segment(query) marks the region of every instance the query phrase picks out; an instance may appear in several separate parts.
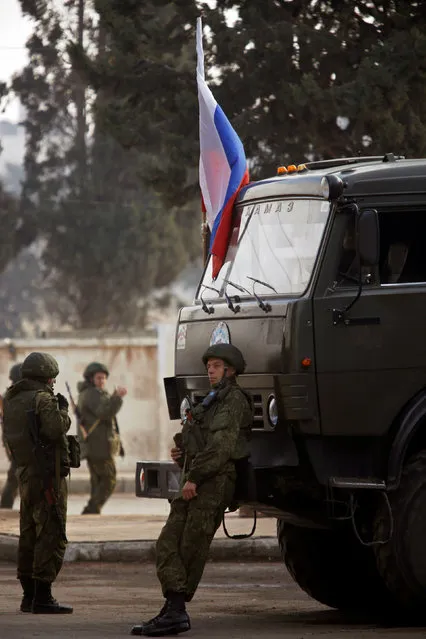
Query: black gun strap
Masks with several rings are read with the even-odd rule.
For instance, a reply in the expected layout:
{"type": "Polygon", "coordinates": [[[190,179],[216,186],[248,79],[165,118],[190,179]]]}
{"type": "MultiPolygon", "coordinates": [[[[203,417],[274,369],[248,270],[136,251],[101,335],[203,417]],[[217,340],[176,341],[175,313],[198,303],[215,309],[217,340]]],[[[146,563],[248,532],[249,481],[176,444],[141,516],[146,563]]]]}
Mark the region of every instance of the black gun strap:
{"type": "Polygon", "coordinates": [[[35,440],[35,444],[39,446],[40,440],[39,423],[39,419],[37,419],[38,414],[39,415],[38,411],[37,400],[37,396],[40,391],[36,391],[35,395],[34,396],[33,406],[33,410],[35,417],[34,423],[35,427],[34,432],[35,440]]]}
{"type": "Polygon", "coordinates": [[[117,433],[119,436],[120,432],[118,424],[118,421],[116,416],[114,416],[114,421],[116,433],[117,433]]]}
{"type": "Polygon", "coordinates": [[[197,443],[197,447],[199,448],[199,452],[202,452],[204,449],[206,444],[203,440],[198,424],[195,422],[191,424],[190,428],[194,436],[197,443]]]}
{"type": "Polygon", "coordinates": [[[59,496],[60,488],[60,478],[61,480],[60,473],[60,447],[57,445],[55,449],[55,472],[56,486],[57,496],[59,496]]]}
{"type": "MultiPolygon", "coordinates": [[[[60,485],[60,447],[57,445],[55,445],[55,456],[54,460],[55,466],[55,471],[54,476],[56,487],[56,495],[59,495],[60,485]]],[[[37,391],[34,400],[34,413],[36,417],[35,424],[35,433],[36,439],[35,446],[41,446],[39,427],[40,429],[39,419],[37,419],[38,414],[37,399],[37,394],[43,391],[37,391]]],[[[43,482],[46,489],[52,489],[51,480],[54,478],[49,478],[45,472],[43,482]]]]}

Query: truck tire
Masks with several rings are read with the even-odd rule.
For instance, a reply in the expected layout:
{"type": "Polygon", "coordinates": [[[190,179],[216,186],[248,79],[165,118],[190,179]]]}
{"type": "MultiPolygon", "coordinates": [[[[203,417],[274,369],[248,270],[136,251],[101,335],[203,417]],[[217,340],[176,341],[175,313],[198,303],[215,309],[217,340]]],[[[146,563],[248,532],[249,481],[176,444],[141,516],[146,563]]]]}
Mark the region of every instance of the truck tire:
{"type": "Polygon", "coordinates": [[[363,546],[353,537],[351,530],[337,532],[297,527],[278,519],[277,532],[281,553],[287,568],[294,581],[311,597],[330,607],[346,611],[360,611],[382,613],[389,604],[388,593],[378,572],[372,548],[363,546]]]}
{"type": "MultiPolygon", "coordinates": [[[[377,566],[385,584],[403,610],[412,615],[418,613],[424,615],[426,599],[426,452],[424,449],[411,458],[405,465],[398,490],[388,494],[393,516],[393,533],[389,542],[375,547],[377,566]]],[[[377,513],[375,524],[375,539],[386,539],[390,532],[390,517],[385,503],[377,513]]]]}

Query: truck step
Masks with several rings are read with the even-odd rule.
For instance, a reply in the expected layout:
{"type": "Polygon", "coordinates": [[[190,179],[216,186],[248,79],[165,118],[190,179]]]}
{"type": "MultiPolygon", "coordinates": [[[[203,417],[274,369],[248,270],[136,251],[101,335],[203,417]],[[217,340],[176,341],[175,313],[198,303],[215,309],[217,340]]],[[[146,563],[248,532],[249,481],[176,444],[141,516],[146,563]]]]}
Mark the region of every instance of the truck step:
{"type": "Polygon", "coordinates": [[[386,484],[383,480],[375,478],[342,477],[329,477],[329,485],[331,488],[352,489],[375,490],[386,491],[386,484]]]}

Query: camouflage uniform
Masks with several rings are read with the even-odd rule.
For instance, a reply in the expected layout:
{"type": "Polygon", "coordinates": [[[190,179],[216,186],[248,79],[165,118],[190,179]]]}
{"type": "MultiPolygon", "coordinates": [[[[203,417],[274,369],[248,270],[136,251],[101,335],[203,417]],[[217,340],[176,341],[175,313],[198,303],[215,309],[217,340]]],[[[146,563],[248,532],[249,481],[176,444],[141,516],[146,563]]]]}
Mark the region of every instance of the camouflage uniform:
{"type": "MultiPolygon", "coordinates": [[[[253,406],[251,397],[236,383],[235,377],[225,377],[212,391],[214,398],[209,405],[198,404],[185,421],[181,434],[183,445],[178,447],[184,452],[178,464],[183,468],[181,487],[188,481],[196,485],[196,496],[188,500],[184,499],[181,491],[172,502],[169,516],[156,544],[157,573],[166,602],[159,615],[147,622],[133,627],[131,635],[155,636],[184,632],[190,629],[190,622],[184,604],[192,599],[202,576],[212,540],[222,520],[224,511],[233,500],[236,478],[235,461],[249,457],[248,441],[253,419],[253,406]]],[[[229,344],[218,344],[207,349],[202,358],[205,366],[210,358],[222,359],[224,363],[233,366],[238,374],[244,372],[245,364],[241,351],[229,344]]]]}
{"type": "MultiPolygon", "coordinates": [[[[17,469],[16,464],[5,441],[4,434],[2,431],[2,442],[6,452],[10,464],[7,475],[7,478],[1,494],[0,503],[0,508],[5,508],[12,509],[15,500],[18,494],[18,481],[16,475],[16,471],[17,469]]],[[[21,364],[19,363],[12,366],[9,373],[9,378],[13,385],[14,384],[21,379],[21,364]]]]}
{"type": "Polygon", "coordinates": [[[112,449],[114,439],[116,435],[116,421],[115,416],[122,406],[123,400],[116,394],[110,395],[107,391],[96,388],[90,379],[95,372],[104,372],[108,375],[107,368],[100,364],[92,363],[86,369],[84,374],[87,380],[78,384],[78,409],[81,416],[81,422],[87,433],[94,424],[95,426],[86,439],[80,426],[80,438],[83,444],[90,474],[91,493],[89,501],[82,514],[100,513],[103,506],[114,491],[116,484],[116,468],[114,457],[117,452],[112,449]]]}
{"type": "Polygon", "coordinates": [[[50,587],[61,569],[66,547],[65,527],[67,503],[67,487],[65,478],[69,472],[69,455],[66,434],[70,426],[66,399],[59,395],[55,396],[47,380],[56,377],[59,372],[57,361],[46,353],[33,353],[27,357],[22,366],[22,379],[8,389],[4,402],[4,436],[17,466],[17,474],[21,499],[20,514],[20,534],[18,550],[18,566],[17,573],[24,590],[24,598],[20,609],[26,612],[31,611],[31,602],[34,597],[32,612],[72,612],[72,608],[60,605],[51,596],[50,587]],[[52,463],[52,474],[49,484],[57,500],[56,509],[47,502],[45,476],[34,453],[34,444],[31,437],[27,411],[35,410],[37,417],[37,429],[39,439],[49,452],[46,457],[46,463],[52,463]],[[37,606],[34,610],[34,603],[37,599],[37,606]]]}
{"type": "Polygon", "coordinates": [[[164,596],[169,591],[185,593],[185,601],[191,601],[203,573],[210,545],[216,531],[221,523],[224,511],[232,501],[235,485],[235,466],[233,460],[238,456],[243,456],[242,451],[238,450],[245,443],[241,430],[250,427],[252,422],[252,413],[249,401],[235,381],[227,380],[226,385],[219,393],[217,401],[204,411],[201,406],[194,407],[193,416],[195,424],[191,425],[187,422],[182,431],[184,448],[186,456],[182,485],[187,481],[195,483],[197,487],[197,497],[187,502],[179,495],[172,501],[170,514],[157,542],[157,572],[164,596]]]}

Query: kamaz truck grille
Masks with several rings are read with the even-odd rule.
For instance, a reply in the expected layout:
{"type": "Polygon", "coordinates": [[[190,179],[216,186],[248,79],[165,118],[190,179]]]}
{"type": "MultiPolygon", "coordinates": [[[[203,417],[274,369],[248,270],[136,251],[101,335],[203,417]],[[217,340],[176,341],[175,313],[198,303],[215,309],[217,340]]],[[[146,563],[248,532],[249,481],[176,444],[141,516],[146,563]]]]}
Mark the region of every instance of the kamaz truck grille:
{"type": "Polygon", "coordinates": [[[252,394],[253,399],[254,403],[254,419],[253,428],[258,429],[264,429],[264,421],[263,400],[261,394],[252,394]]]}
{"type": "MultiPolygon", "coordinates": [[[[254,403],[254,417],[253,428],[257,430],[261,430],[265,428],[264,419],[263,399],[261,394],[252,394],[253,399],[254,403]]],[[[207,393],[206,394],[192,393],[191,396],[192,402],[195,404],[202,402],[207,393]]]]}

